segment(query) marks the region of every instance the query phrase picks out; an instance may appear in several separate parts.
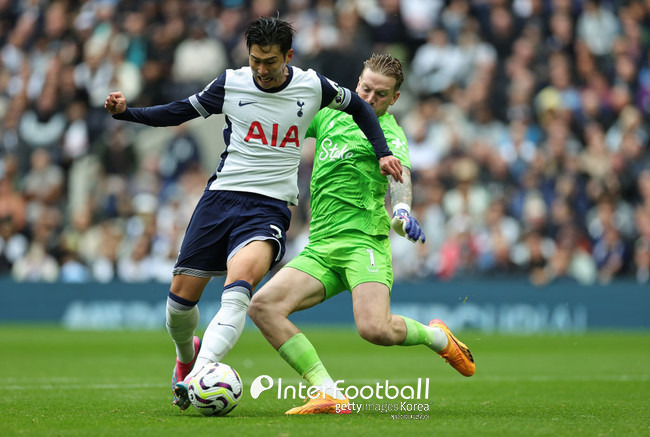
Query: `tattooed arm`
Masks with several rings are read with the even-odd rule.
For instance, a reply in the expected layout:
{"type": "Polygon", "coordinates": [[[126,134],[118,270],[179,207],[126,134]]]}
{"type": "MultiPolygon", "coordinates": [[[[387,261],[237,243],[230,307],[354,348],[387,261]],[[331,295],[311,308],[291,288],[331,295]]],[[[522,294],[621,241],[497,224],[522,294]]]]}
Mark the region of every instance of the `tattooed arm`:
{"type": "Polygon", "coordinates": [[[420,226],[415,218],[410,215],[412,200],[412,186],[410,169],[403,166],[402,173],[403,183],[399,183],[389,176],[389,182],[393,215],[391,224],[393,229],[400,235],[413,242],[419,241],[425,243],[425,237],[420,226]]]}
{"type": "Polygon", "coordinates": [[[402,171],[403,183],[398,182],[392,176],[388,176],[391,199],[391,203],[393,212],[399,209],[395,207],[399,204],[405,204],[410,212],[412,201],[412,191],[411,172],[409,168],[402,166],[402,171]]]}

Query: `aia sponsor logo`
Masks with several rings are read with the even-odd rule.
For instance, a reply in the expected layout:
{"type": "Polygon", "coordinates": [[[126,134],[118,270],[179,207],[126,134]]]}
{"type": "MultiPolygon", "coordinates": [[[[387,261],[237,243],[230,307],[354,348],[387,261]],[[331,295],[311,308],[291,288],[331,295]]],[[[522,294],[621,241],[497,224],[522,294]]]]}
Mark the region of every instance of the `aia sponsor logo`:
{"type": "Polygon", "coordinates": [[[268,136],[260,122],[255,121],[250,124],[249,130],[245,138],[246,143],[252,140],[259,140],[264,145],[270,145],[273,147],[278,147],[282,148],[286,146],[290,143],[294,144],[296,147],[300,147],[299,138],[298,127],[294,125],[289,127],[289,128],[282,138],[278,145],[279,131],[279,126],[276,122],[272,125],[270,135],[270,142],[268,136]]]}

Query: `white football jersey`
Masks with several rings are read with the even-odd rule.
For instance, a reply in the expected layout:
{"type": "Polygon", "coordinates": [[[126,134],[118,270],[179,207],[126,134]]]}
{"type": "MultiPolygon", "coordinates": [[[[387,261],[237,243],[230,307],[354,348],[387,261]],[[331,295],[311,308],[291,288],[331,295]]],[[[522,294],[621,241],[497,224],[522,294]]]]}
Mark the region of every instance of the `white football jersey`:
{"type": "Polygon", "coordinates": [[[302,147],[309,124],[320,109],[327,106],[337,109],[345,109],[350,101],[350,91],[338,85],[312,70],[305,71],[295,67],[289,67],[289,78],[279,87],[267,90],[262,89],[255,81],[250,66],[234,70],[228,70],[213,81],[202,91],[190,97],[189,101],[198,113],[205,118],[213,114],[223,113],[227,116],[223,134],[226,146],[208,189],[251,192],[296,204],[298,200],[297,176],[302,147]]]}

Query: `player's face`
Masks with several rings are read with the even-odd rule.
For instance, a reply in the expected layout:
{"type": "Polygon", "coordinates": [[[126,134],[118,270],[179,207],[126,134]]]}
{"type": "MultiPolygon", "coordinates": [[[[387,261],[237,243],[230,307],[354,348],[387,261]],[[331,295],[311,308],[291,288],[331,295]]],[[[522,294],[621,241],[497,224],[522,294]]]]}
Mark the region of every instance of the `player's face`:
{"type": "Polygon", "coordinates": [[[261,88],[268,89],[274,88],[283,84],[289,74],[286,66],[293,57],[293,49],[289,50],[285,56],[281,51],[279,45],[268,46],[264,47],[255,44],[251,46],[249,53],[249,64],[253,72],[254,79],[261,88]]]}
{"type": "Polygon", "coordinates": [[[367,68],[362,71],[356,89],[356,93],[371,106],[378,117],[386,113],[387,109],[396,102],[400,94],[400,91],[395,92],[395,79],[373,71],[367,68]]]}

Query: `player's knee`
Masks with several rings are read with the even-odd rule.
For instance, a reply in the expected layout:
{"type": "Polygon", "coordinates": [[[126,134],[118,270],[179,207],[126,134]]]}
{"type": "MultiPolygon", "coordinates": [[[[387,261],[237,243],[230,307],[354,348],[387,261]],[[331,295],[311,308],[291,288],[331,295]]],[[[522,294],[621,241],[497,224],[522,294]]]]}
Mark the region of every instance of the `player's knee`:
{"type": "Polygon", "coordinates": [[[259,294],[255,294],[251,300],[248,310],[248,315],[256,324],[263,319],[265,313],[264,298],[259,294]]]}
{"type": "Polygon", "coordinates": [[[276,303],[264,293],[255,293],[252,298],[248,310],[248,315],[258,327],[260,323],[264,323],[271,315],[277,312],[276,303]]]}
{"type": "Polygon", "coordinates": [[[367,320],[368,321],[357,322],[357,329],[361,337],[368,342],[378,345],[388,345],[392,344],[390,340],[390,334],[387,324],[379,321],[367,320]]]}

